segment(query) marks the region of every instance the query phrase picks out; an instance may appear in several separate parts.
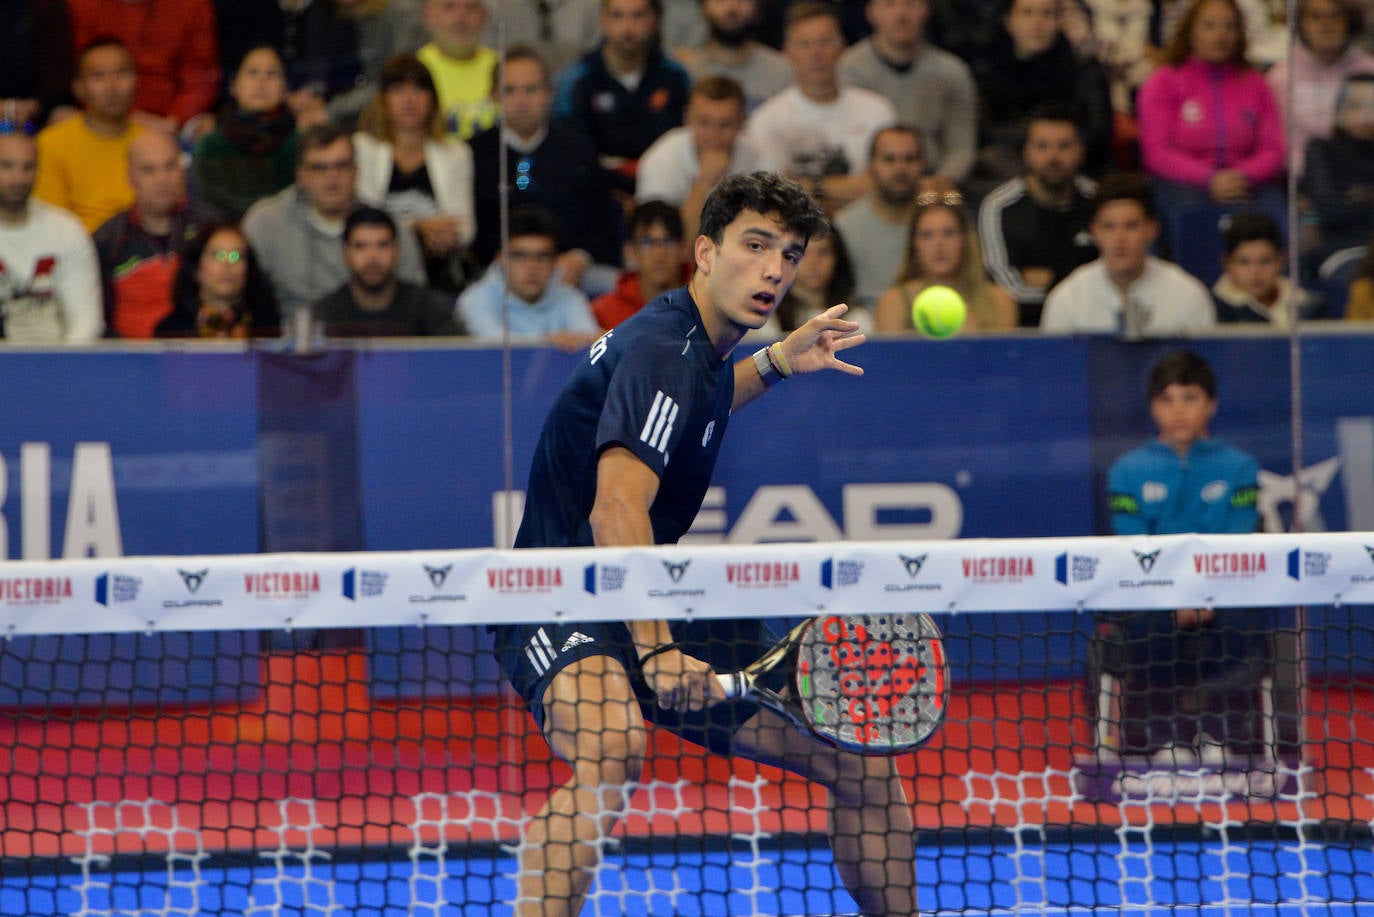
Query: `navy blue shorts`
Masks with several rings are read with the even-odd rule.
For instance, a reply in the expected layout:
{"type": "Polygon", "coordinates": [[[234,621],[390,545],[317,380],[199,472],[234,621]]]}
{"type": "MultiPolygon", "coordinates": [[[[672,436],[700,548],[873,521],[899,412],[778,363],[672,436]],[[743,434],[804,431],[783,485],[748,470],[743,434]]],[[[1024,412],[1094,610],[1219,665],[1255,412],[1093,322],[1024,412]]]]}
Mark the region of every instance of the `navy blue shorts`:
{"type": "MultiPolygon", "coordinates": [[[[644,680],[627,626],[620,622],[598,622],[493,626],[496,657],[502,670],[521,697],[542,731],[544,727],[544,694],[553,677],[572,662],[601,654],[616,658],[630,676],[644,719],[693,743],[725,756],[732,751],[734,733],[760,709],[751,701],[726,701],[696,712],[682,713],[661,709],[644,680]]],[[[673,636],[685,653],[709,663],[718,673],[742,669],[772,647],[777,638],[761,620],[680,622],[673,625],[673,636]]],[[[765,685],[780,691],[792,678],[791,668],[783,662],[763,679],[765,685]]]]}

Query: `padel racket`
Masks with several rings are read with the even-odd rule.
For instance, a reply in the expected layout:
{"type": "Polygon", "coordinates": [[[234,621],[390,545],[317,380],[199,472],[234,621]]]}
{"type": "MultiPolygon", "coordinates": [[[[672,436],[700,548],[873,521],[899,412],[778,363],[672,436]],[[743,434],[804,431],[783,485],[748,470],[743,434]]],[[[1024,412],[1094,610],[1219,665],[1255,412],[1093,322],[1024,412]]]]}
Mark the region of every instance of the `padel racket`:
{"type": "Polygon", "coordinates": [[[803,622],[745,670],[717,675],[728,697],[743,697],[758,702],[834,747],[868,755],[890,755],[912,750],[927,741],[937,731],[946,711],[949,689],[948,665],[939,628],[928,613],[823,616],[803,622]],[[758,678],[795,654],[795,675],[790,692],[785,696],[759,683],[758,678]]]}

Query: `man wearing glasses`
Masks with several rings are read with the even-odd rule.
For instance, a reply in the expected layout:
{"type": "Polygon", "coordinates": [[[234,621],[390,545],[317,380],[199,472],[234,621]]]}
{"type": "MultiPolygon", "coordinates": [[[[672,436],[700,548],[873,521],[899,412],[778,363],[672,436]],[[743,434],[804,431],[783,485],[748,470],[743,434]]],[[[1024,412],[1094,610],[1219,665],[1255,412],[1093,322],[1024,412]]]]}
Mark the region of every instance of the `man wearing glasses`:
{"type": "MultiPolygon", "coordinates": [[[[300,140],[295,183],[275,195],[253,205],[244,217],[243,230],[258,260],[271,280],[281,306],[283,322],[289,322],[297,310],[308,307],[350,280],[343,256],[342,237],[346,218],[356,205],[354,151],[348,132],[333,124],[314,126],[303,133],[300,140]]],[[[427,281],[418,244],[412,232],[401,232],[397,276],[401,280],[421,286],[427,281]]]]}

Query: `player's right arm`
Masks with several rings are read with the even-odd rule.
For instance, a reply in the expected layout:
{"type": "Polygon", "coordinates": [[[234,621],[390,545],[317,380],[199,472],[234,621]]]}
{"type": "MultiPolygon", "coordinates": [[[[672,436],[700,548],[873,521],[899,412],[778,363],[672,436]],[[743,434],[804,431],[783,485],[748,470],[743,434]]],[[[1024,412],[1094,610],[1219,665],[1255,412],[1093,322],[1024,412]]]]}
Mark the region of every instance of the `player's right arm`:
{"type": "MultiPolygon", "coordinates": [[[[659,488],[659,479],[656,473],[628,448],[615,444],[605,449],[598,460],[596,494],[589,519],[596,547],[653,545],[654,537],[649,512],[659,488]]],[[[662,707],[679,711],[699,710],[707,704],[724,699],[724,693],[708,664],[674,649],[649,656],[643,663],[643,676],[662,707]]],[[[674,641],[667,623],[661,620],[631,620],[626,623],[640,658],[674,641]]]]}

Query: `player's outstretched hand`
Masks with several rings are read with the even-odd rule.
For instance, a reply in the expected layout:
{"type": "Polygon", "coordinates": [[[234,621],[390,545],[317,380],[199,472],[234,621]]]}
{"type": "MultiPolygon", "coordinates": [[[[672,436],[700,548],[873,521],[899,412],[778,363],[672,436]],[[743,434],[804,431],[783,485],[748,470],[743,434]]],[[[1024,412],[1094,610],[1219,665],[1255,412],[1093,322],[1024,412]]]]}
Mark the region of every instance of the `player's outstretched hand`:
{"type": "Polygon", "coordinates": [[[860,324],[842,318],[848,310],[847,304],[841,303],[833,306],[811,319],[788,335],[781,343],[784,356],[794,373],[806,373],[829,369],[833,369],[853,375],[863,375],[863,369],[838,358],[837,353],[865,343],[866,336],[859,332],[860,324]]]}
{"type": "Polygon", "coordinates": [[[724,691],[710,666],[704,662],[674,649],[653,655],[644,662],[642,670],[645,681],[655,694],[660,708],[673,710],[679,713],[698,711],[711,704],[725,699],[724,691]]]}

